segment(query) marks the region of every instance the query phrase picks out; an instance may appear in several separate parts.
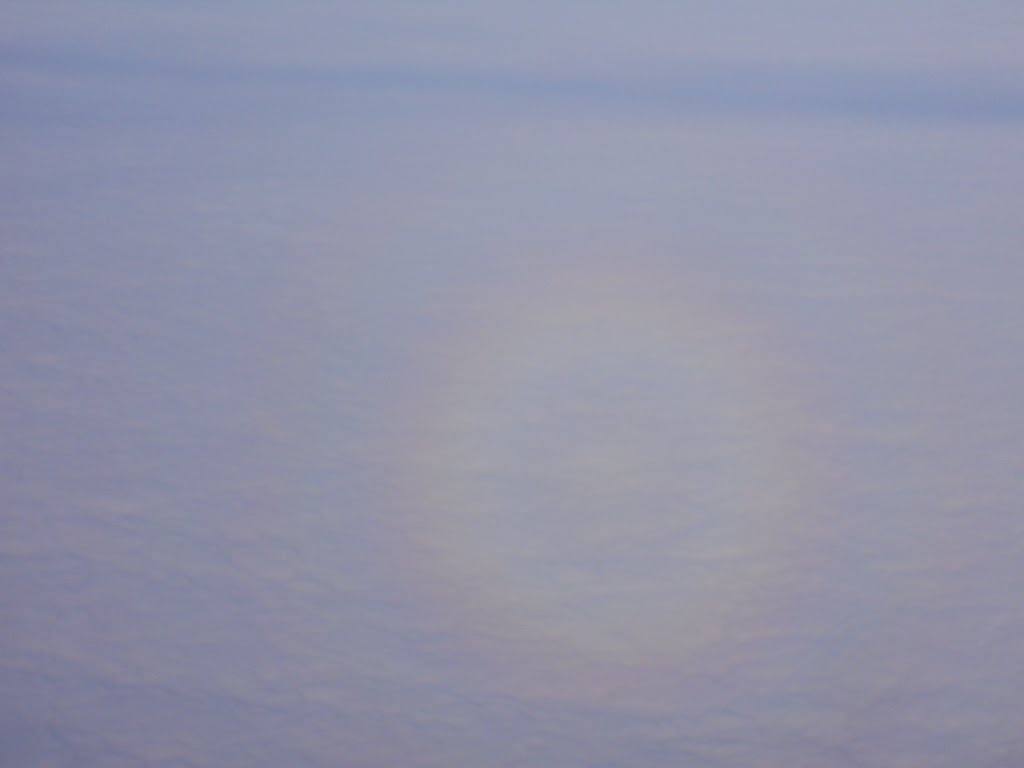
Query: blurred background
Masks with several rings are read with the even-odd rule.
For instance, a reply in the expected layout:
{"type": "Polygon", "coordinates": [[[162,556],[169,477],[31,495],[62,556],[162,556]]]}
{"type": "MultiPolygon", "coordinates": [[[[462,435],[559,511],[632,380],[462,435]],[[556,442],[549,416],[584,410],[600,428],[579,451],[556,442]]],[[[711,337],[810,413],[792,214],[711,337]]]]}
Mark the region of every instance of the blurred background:
{"type": "Polygon", "coordinates": [[[573,2],[159,2],[7,0],[0,14],[0,758],[4,766],[495,766],[782,767],[1016,766],[1024,763],[1024,533],[1022,471],[1024,168],[1024,6],[999,0],[831,3],[573,2]]]}

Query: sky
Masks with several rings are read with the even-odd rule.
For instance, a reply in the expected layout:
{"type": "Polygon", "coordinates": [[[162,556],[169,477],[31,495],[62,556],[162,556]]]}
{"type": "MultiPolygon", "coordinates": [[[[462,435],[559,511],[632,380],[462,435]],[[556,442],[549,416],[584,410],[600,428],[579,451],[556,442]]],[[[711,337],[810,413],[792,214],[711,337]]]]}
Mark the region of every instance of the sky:
{"type": "Polygon", "coordinates": [[[1017,394],[1023,390],[1024,100],[1023,8],[1012,2],[577,2],[486,5],[463,2],[6,2],[0,14],[0,764],[15,766],[497,766],[780,767],[1018,766],[1024,759],[1024,602],[1024,424],[1017,394]]]}

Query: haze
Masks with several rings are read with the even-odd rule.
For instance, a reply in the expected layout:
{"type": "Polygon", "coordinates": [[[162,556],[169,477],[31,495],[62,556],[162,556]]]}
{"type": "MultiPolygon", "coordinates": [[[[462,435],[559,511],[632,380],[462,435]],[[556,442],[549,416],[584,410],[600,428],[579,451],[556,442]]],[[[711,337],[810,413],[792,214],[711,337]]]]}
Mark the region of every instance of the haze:
{"type": "Polygon", "coordinates": [[[83,2],[8,1],[0,13],[0,758],[4,766],[326,766],[706,767],[1007,768],[1024,763],[1023,387],[1024,9],[1008,2],[545,3],[83,2]]]}

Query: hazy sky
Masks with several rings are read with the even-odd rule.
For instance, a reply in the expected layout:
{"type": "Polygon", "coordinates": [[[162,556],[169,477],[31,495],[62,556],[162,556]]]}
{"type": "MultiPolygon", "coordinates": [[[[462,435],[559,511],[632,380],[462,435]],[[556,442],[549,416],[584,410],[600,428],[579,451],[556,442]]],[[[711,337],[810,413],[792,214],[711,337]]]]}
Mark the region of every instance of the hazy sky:
{"type": "Polygon", "coordinates": [[[9,2],[0,16],[0,762],[12,766],[517,766],[1007,768],[1024,762],[1024,544],[1023,491],[1024,247],[1024,8],[1013,2],[519,3],[9,2]]]}

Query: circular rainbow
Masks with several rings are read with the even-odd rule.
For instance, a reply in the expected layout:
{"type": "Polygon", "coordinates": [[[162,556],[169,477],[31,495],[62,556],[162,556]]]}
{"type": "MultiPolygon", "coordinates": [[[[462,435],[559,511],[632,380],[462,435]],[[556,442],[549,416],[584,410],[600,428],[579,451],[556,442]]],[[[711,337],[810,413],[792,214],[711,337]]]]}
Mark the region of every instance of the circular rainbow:
{"type": "Polygon", "coordinates": [[[792,543],[802,486],[792,432],[801,393],[777,373],[785,367],[757,324],[714,304],[710,295],[681,280],[632,268],[545,276],[543,287],[531,280],[474,298],[428,350],[409,385],[402,441],[391,449],[404,557],[423,598],[454,625],[475,651],[506,662],[510,674],[542,690],[605,683],[675,670],[758,614],[772,598],[774,576],[792,543]]]}

